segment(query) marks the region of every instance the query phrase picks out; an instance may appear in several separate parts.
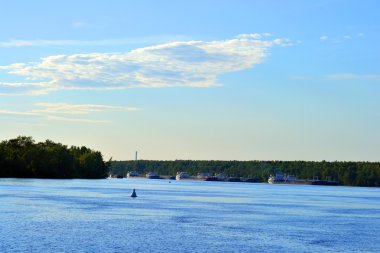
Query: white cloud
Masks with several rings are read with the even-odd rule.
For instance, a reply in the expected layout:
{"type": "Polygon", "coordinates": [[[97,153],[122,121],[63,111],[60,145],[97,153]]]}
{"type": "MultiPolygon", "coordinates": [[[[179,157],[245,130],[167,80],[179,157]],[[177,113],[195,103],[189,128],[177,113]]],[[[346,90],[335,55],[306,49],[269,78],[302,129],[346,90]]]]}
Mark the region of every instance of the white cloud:
{"type": "Polygon", "coordinates": [[[336,74],[332,74],[327,76],[328,79],[333,80],[380,80],[380,75],[372,74],[367,74],[361,75],[350,73],[338,73],[336,74]]]}
{"type": "Polygon", "coordinates": [[[28,112],[22,112],[10,110],[6,110],[0,109],[0,114],[12,115],[23,116],[39,116],[39,114],[38,113],[28,112]]]}
{"type": "Polygon", "coordinates": [[[241,34],[237,36],[237,38],[242,39],[261,39],[264,35],[256,33],[252,33],[254,34],[241,34]]]}
{"type": "Polygon", "coordinates": [[[181,40],[186,38],[183,36],[178,36],[162,35],[160,36],[151,36],[135,38],[121,38],[117,39],[95,40],[45,40],[41,39],[37,40],[14,40],[0,41],[0,47],[10,48],[11,47],[36,47],[61,46],[65,47],[76,46],[118,46],[138,44],[147,44],[162,43],[170,41],[181,40]]]}
{"type": "Polygon", "coordinates": [[[0,95],[41,95],[49,93],[50,91],[58,89],[58,86],[53,82],[51,81],[49,82],[0,82],[0,95]]]}
{"type": "Polygon", "coordinates": [[[191,87],[208,87],[218,85],[218,76],[225,73],[244,70],[252,67],[263,62],[268,55],[268,49],[276,45],[285,46],[291,46],[292,42],[288,39],[263,40],[262,38],[269,35],[251,34],[244,34],[228,40],[214,41],[194,41],[165,43],[154,46],[140,48],[124,53],[100,53],[65,55],[55,55],[42,58],[39,62],[17,63],[6,66],[0,66],[4,70],[10,74],[24,76],[26,80],[32,80],[36,83],[43,82],[43,87],[40,92],[46,93],[52,90],[67,89],[71,90],[80,89],[123,89],[141,87],[150,88],[186,86],[191,87]]]}
{"type": "Polygon", "coordinates": [[[360,32],[358,33],[353,33],[342,35],[329,36],[325,35],[321,35],[319,39],[321,40],[319,41],[328,41],[332,43],[341,43],[347,40],[364,37],[364,33],[360,32]]]}
{"type": "Polygon", "coordinates": [[[308,80],[312,80],[313,78],[312,76],[308,75],[292,75],[288,77],[293,80],[301,80],[305,81],[308,80]]]}
{"type": "Polygon", "coordinates": [[[328,79],[337,80],[342,80],[357,79],[358,77],[357,75],[349,73],[341,73],[337,74],[332,74],[328,76],[328,79]]]}
{"type": "Polygon", "coordinates": [[[34,42],[32,41],[14,40],[10,40],[12,41],[0,41],[0,47],[16,47],[33,46],[34,44],[34,42]]]}
{"type": "Polygon", "coordinates": [[[37,103],[34,105],[40,108],[27,111],[16,111],[12,110],[0,109],[0,114],[19,116],[29,116],[43,118],[50,120],[72,122],[97,123],[104,123],[109,122],[100,119],[77,117],[84,115],[92,115],[98,113],[116,111],[137,111],[142,109],[134,107],[116,106],[103,105],[89,104],[78,104],[56,103],[37,103]],[[70,117],[64,117],[60,115],[70,115],[70,117]]]}
{"type": "Polygon", "coordinates": [[[80,118],[70,118],[58,116],[47,115],[46,118],[49,120],[60,121],[69,122],[73,122],[90,123],[108,123],[108,121],[92,119],[80,118]]]}
{"type": "Polygon", "coordinates": [[[57,103],[36,103],[35,105],[44,108],[42,109],[36,109],[31,112],[40,113],[65,114],[77,115],[80,114],[89,114],[98,112],[115,111],[137,111],[142,109],[134,107],[114,106],[105,105],[87,104],[77,104],[57,103]]]}
{"type": "Polygon", "coordinates": [[[76,21],[78,22],[74,22],[72,25],[77,28],[81,28],[86,26],[86,23],[82,21],[76,21]]]}

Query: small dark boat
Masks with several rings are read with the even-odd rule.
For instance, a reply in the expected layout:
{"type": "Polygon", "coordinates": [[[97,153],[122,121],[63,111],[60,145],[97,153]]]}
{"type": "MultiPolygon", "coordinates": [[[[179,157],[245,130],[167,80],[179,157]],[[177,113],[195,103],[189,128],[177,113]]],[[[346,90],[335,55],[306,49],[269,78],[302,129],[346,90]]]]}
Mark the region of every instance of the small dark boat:
{"type": "Polygon", "coordinates": [[[338,181],[324,180],[315,180],[310,184],[315,185],[326,185],[335,186],[339,185],[339,182],[338,181]]]}
{"type": "Polygon", "coordinates": [[[241,182],[241,179],[237,177],[229,177],[228,179],[227,177],[227,182],[241,182]]]}

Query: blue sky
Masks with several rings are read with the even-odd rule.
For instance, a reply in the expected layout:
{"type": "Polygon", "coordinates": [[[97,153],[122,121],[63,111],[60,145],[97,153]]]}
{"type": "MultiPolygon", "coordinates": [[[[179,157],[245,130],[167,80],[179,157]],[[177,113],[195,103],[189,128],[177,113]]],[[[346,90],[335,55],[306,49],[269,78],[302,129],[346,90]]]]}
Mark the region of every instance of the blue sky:
{"type": "Polygon", "coordinates": [[[84,145],[101,151],[106,159],[133,159],[135,150],[139,151],[139,158],[164,160],[181,159],[259,160],[336,160],[379,161],[380,147],[380,21],[378,1],[342,1],[338,0],[318,1],[258,1],[250,0],[218,1],[10,1],[2,3],[0,19],[0,140],[9,139],[21,135],[33,136],[38,142],[49,139],[69,145],[84,145]]]}

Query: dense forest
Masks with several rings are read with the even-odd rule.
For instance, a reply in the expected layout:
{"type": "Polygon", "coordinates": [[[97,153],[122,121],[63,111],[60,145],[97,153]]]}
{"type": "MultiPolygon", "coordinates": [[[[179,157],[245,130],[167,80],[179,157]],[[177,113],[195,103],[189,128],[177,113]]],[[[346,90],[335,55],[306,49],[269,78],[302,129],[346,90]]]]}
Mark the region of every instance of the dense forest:
{"type": "Polygon", "coordinates": [[[326,179],[339,181],[341,185],[360,186],[380,186],[380,162],[330,162],[324,161],[320,162],[308,161],[195,161],[187,160],[163,161],[137,160],[139,161],[113,161],[111,165],[111,173],[124,176],[129,171],[136,170],[140,175],[153,170],[161,175],[175,175],[177,171],[185,171],[192,175],[197,175],[198,173],[205,172],[214,174],[223,173],[227,174],[232,177],[256,178],[261,182],[267,182],[269,175],[280,171],[287,174],[295,175],[300,179],[313,179],[314,176],[324,180],[326,179]]]}
{"type": "Polygon", "coordinates": [[[107,177],[108,173],[109,162],[104,162],[101,153],[85,147],[78,147],[72,146],[69,148],[65,145],[48,140],[44,142],[36,143],[32,137],[27,137],[21,136],[13,139],[0,142],[0,177],[36,178],[60,178],[64,179],[75,178],[79,178],[94,179],[107,177]]]}

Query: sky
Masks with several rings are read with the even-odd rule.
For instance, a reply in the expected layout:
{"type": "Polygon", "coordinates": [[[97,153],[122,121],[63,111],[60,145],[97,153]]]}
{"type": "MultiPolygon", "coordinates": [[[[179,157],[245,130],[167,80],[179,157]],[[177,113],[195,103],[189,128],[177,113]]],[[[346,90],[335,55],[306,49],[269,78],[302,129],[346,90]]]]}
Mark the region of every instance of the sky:
{"type": "Polygon", "coordinates": [[[380,161],[380,14],[380,2],[376,0],[331,0],[309,1],[300,0],[266,1],[249,0],[137,1],[75,1],[20,0],[2,2],[0,20],[0,140],[5,140],[21,136],[31,136],[38,142],[48,139],[68,145],[84,146],[101,151],[105,159],[132,160],[137,150],[139,159],[164,160],[186,159],[199,160],[249,160],[380,161]]]}

